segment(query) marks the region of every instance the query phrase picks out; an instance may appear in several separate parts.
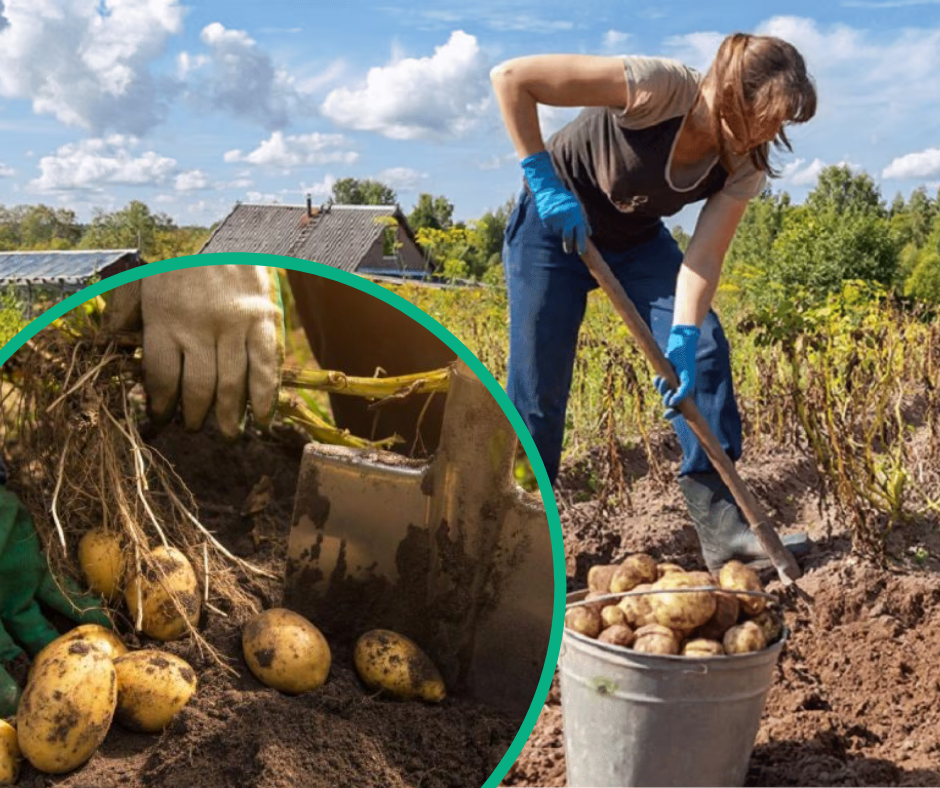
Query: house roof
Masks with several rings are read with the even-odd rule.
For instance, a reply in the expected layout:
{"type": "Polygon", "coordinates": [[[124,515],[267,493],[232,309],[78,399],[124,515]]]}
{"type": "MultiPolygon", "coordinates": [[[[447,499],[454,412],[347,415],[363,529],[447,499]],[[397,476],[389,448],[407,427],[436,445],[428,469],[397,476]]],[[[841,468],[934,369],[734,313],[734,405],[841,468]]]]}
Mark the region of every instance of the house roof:
{"type": "Polygon", "coordinates": [[[384,231],[383,217],[395,217],[413,242],[414,236],[399,206],[331,205],[308,218],[306,206],[238,204],[219,226],[199,253],[248,252],[284,255],[317,262],[347,271],[354,271],[384,231]]]}
{"type": "Polygon", "coordinates": [[[92,277],[128,255],[138,256],[138,249],[121,249],[115,250],[24,251],[0,252],[0,284],[23,284],[27,283],[50,284],[84,284],[92,277]]]}

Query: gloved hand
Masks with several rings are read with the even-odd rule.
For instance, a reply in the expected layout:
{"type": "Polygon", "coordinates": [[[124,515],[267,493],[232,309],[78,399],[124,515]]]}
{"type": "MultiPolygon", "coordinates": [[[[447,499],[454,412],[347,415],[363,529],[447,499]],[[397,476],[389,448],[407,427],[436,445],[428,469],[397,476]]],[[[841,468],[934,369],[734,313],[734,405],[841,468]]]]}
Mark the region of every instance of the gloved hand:
{"type": "Polygon", "coordinates": [[[587,219],[577,199],[564,185],[556,173],[549,153],[543,150],[522,160],[521,164],[528,184],[534,197],[539,216],[545,226],[553,233],[562,238],[564,251],[569,254],[576,248],[579,255],[586,251],[586,241],[591,232],[587,219]]]}
{"type": "Polygon", "coordinates": [[[0,485],[0,718],[15,714],[21,688],[11,673],[21,679],[26,665],[26,652],[32,657],[60,634],[44,617],[38,603],[41,602],[77,622],[98,624],[110,628],[111,624],[94,596],[82,593],[70,582],[55,583],[41,550],[32,518],[14,493],[0,485]]]}
{"type": "Polygon", "coordinates": [[[275,415],[284,353],[284,323],[279,282],[276,270],[265,266],[213,265],[158,274],[115,289],[107,313],[107,324],[113,331],[143,328],[144,374],[151,418],[158,424],[170,421],[181,399],[185,428],[195,431],[201,428],[214,401],[218,425],[223,435],[233,438],[241,432],[249,398],[254,419],[263,426],[275,415]]]}
{"type": "Polygon", "coordinates": [[[664,405],[667,409],[663,417],[671,420],[679,416],[678,404],[693,392],[695,383],[695,356],[701,329],[693,325],[673,325],[668,340],[665,355],[674,367],[679,383],[678,391],[671,389],[665,379],[659,375],[654,378],[654,384],[663,398],[664,405]]]}

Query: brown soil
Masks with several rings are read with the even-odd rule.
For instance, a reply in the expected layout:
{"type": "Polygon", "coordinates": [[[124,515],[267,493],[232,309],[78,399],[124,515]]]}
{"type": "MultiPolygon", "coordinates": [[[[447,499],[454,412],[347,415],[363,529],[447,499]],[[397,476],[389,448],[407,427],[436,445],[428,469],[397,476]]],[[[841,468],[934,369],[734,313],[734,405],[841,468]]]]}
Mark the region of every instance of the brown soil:
{"type": "MultiPolygon", "coordinates": [[[[738,469],[769,510],[781,532],[807,531],[816,543],[813,552],[803,563],[802,597],[791,591],[783,592],[772,571],[764,576],[770,590],[781,595],[791,636],[781,655],[778,671],[767,701],[748,772],[746,785],[831,786],[940,786],[940,573],[940,523],[935,519],[895,529],[889,540],[889,559],[883,566],[851,553],[850,533],[819,513],[818,478],[812,465],[793,452],[750,453],[738,469]]],[[[602,452],[580,467],[565,467],[559,482],[559,503],[565,542],[569,591],[585,587],[588,566],[619,560],[631,552],[647,552],[658,558],[701,568],[696,536],[671,476],[677,469],[678,449],[668,437],[658,450],[672,462],[663,479],[654,478],[638,450],[623,450],[622,469],[630,485],[629,502],[605,509],[598,501],[598,479],[613,478],[602,452]]],[[[505,785],[562,786],[566,784],[562,713],[557,678],[526,747],[505,778],[505,785]]]]}
{"type": "MultiPolygon", "coordinates": [[[[236,673],[226,672],[187,641],[164,644],[140,642],[124,628],[127,644],[164,648],[186,659],[197,671],[199,685],[195,696],[162,735],[135,734],[113,725],[102,747],[82,769],[57,779],[37,772],[26,763],[18,785],[22,788],[56,785],[66,788],[275,788],[359,786],[429,788],[469,788],[484,783],[507,750],[521,722],[464,698],[450,697],[439,705],[393,701],[367,691],[352,669],[351,643],[331,639],[333,661],[329,681],[319,690],[296,697],[285,696],[253,679],[241,656],[241,629],[247,617],[244,613],[227,618],[211,613],[204,621],[203,634],[229,660],[236,673]]],[[[231,445],[208,433],[189,435],[172,426],[154,439],[153,444],[170,459],[195,495],[203,521],[234,553],[281,577],[285,570],[287,542],[302,446],[292,434],[280,433],[274,437],[247,436],[231,445]],[[273,499],[264,511],[251,517],[240,514],[250,491],[265,474],[275,482],[273,499]]],[[[262,608],[279,606],[282,584],[276,580],[245,581],[262,608]]]]}

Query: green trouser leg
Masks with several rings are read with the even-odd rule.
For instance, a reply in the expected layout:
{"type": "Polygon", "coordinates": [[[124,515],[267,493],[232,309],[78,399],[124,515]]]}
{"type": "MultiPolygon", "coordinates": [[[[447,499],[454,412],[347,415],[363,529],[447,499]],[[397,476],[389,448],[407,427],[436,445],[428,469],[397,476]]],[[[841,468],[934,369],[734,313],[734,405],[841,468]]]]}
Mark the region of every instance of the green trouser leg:
{"type": "Polygon", "coordinates": [[[24,651],[18,647],[0,623],[0,719],[13,716],[16,712],[21,692],[21,688],[3,666],[22,656],[24,651]]]}

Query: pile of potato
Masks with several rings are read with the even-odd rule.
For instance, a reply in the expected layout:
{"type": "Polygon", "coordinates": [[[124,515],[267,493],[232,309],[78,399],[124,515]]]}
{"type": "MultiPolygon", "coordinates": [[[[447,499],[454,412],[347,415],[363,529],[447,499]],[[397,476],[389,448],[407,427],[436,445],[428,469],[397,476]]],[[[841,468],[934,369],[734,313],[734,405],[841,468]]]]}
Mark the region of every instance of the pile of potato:
{"type": "Polygon", "coordinates": [[[89,624],[76,628],[47,645],[33,661],[17,714],[15,728],[5,723],[0,728],[0,785],[15,781],[21,755],[40,771],[56,775],[69,772],[86,762],[103,742],[113,721],[136,732],[160,732],[189,701],[196,689],[196,674],[184,660],[170,653],[147,649],[130,652],[115,633],[101,626],[89,624]]]}
{"type": "MultiPolygon", "coordinates": [[[[332,659],[329,644],[318,628],[304,617],[290,610],[275,608],[263,612],[248,622],[243,631],[242,643],[245,661],[253,674],[264,684],[287,694],[298,694],[319,688],[327,681],[332,659]]],[[[354,663],[357,673],[367,687],[404,700],[420,699],[431,702],[441,702],[446,696],[445,686],[439,671],[427,655],[409,638],[389,630],[372,630],[359,637],[354,650],[354,663]]]]}
{"type": "Polygon", "coordinates": [[[565,617],[565,627],[598,641],[650,654],[710,657],[760,651],[780,639],[783,629],[783,619],[779,610],[765,597],[741,592],[763,592],[757,573],[738,561],[727,562],[716,577],[701,571],[688,572],[676,564],[658,563],[647,554],[633,554],[619,564],[592,567],[588,574],[589,591],[586,604],[570,608],[565,617]],[[600,599],[606,595],[633,592],[619,600],[600,599]],[[717,590],[682,590],[712,587],[717,590]]]}

